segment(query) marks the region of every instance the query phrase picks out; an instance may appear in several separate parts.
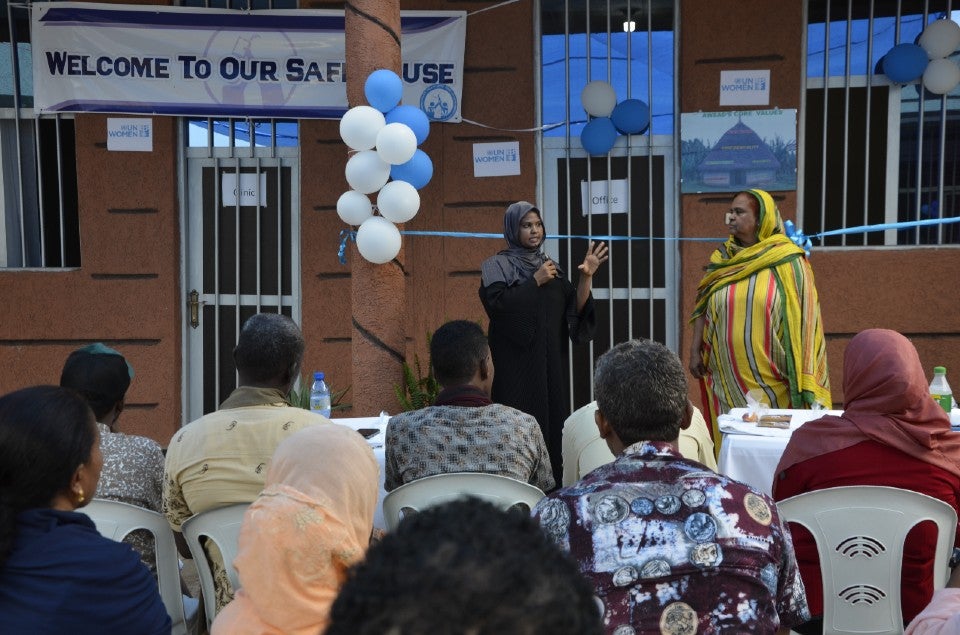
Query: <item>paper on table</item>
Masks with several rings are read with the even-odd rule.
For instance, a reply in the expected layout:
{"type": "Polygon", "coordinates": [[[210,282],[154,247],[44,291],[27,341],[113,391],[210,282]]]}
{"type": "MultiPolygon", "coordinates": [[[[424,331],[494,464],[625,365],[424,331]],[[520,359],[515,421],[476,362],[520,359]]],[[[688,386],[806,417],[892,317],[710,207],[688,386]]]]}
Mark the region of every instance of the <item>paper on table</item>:
{"type": "Polygon", "coordinates": [[[379,448],[384,446],[385,436],[385,431],[390,418],[390,415],[385,411],[381,411],[378,420],[377,426],[380,431],[378,434],[373,436],[368,439],[368,442],[372,448],[379,448]]]}
{"type": "Polygon", "coordinates": [[[843,411],[835,410],[768,410],[766,414],[791,414],[790,429],[784,429],[765,427],[758,427],[755,422],[749,422],[743,421],[742,417],[750,409],[746,408],[734,408],[727,414],[718,416],[718,426],[721,432],[729,434],[740,434],[786,438],[790,437],[793,431],[808,421],[819,418],[825,415],[840,415],[843,411]]]}

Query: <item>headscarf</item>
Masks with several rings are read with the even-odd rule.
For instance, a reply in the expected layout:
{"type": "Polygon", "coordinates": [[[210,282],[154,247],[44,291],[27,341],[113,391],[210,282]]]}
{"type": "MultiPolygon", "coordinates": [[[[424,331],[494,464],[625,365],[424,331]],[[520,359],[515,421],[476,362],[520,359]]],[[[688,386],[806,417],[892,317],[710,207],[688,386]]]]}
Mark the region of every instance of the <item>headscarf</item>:
{"type": "Polygon", "coordinates": [[[378,466],[371,449],[363,437],[352,429],[334,424],[316,424],[295,433],[279,444],[267,472],[264,490],[245,514],[239,537],[238,553],[234,561],[241,584],[236,597],[218,616],[213,625],[213,633],[254,633],[315,634],[323,631],[329,619],[329,609],[351,565],[362,559],[369,542],[378,494],[378,466]]]}
{"type": "Polygon", "coordinates": [[[757,238],[759,242],[747,247],[740,245],[732,233],[721,247],[712,254],[704,276],[699,283],[693,319],[703,314],[710,295],[719,288],[747,278],[766,268],[771,268],[805,255],[804,251],[790,240],[785,234],[781,215],[772,197],[768,192],[756,188],[746,191],[758,200],[757,238]]]}
{"type": "Polygon", "coordinates": [[[898,332],[885,329],[868,329],[856,335],[848,344],[844,358],[844,413],[840,416],[828,416],[806,423],[794,432],[776,470],[777,475],[801,461],[870,440],[895,448],[914,458],[941,468],[960,477],[960,434],[951,431],[949,418],[940,405],[931,398],[925,374],[916,350],[910,341],[898,332]]]}
{"type": "MultiPolygon", "coordinates": [[[[503,221],[504,228],[503,235],[509,247],[483,262],[481,269],[483,287],[502,281],[507,287],[520,284],[531,278],[544,262],[550,258],[543,252],[544,240],[535,250],[525,247],[519,243],[520,222],[528,212],[535,211],[543,222],[542,215],[539,209],[527,201],[520,201],[510,205],[506,210],[503,221]]],[[[558,265],[558,277],[563,274],[558,265]]]]}

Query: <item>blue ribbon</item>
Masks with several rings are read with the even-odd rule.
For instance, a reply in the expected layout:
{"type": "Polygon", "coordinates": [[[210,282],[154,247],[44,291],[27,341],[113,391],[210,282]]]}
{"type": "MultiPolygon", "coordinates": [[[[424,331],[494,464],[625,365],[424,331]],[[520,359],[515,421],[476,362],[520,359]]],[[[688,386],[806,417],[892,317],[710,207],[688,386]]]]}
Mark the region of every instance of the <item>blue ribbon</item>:
{"type": "MultiPolygon", "coordinates": [[[[878,231],[897,230],[915,227],[955,223],[960,222],[960,216],[954,217],[858,226],[821,232],[808,237],[789,220],[784,221],[786,235],[809,256],[812,245],[811,239],[820,239],[830,236],[865,233],[878,231]]],[[[578,239],[610,242],[617,241],[651,241],[655,240],[670,241],[723,242],[726,238],[660,237],[652,236],[590,235],[570,235],[548,234],[545,239],[554,240],[574,240],[578,239]]],[[[400,235],[458,238],[503,239],[502,233],[488,233],[418,230],[403,230],[400,235]]],[[[356,231],[345,229],[340,232],[340,243],[338,255],[341,264],[346,264],[346,242],[351,239],[355,240],[356,231]]]]}
{"type": "Polygon", "coordinates": [[[799,247],[803,249],[807,257],[809,257],[812,245],[811,241],[802,231],[797,229],[791,220],[786,220],[784,223],[785,234],[799,247]]]}
{"type": "Polygon", "coordinates": [[[347,265],[346,256],[346,246],[348,241],[352,239],[356,242],[356,232],[349,229],[342,229],[339,235],[340,242],[338,252],[338,258],[341,265],[347,265]]]}

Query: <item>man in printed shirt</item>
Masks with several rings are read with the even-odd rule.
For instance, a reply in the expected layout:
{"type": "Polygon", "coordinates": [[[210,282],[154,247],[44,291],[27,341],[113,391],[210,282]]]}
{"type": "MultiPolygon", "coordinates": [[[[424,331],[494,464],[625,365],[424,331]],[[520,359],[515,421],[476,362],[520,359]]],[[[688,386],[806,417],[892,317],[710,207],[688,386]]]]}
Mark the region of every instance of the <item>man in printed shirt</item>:
{"type": "Polygon", "coordinates": [[[747,632],[788,634],[790,627],[810,619],[804,588],[797,568],[790,535],[772,499],[749,486],[717,474],[701,464],[682,457],[676,448],[680,428],[690,425],[692,411],[683,368],[678,357],[661,344],[646,340],[635,340],[618,345],[599,359],[595,372],[596,422],[617,460],[590,473],[586,478],[541,500],[533,511],[546,533],[575,557],[583,573],[592,579],[604,610],[604,629],[609,634],[660,633],[672,635],[747,632]]]}
{"type": "Polygon", "coordinates": [[[433,406],[396,415],[390,419],[385,436],[385,489],[389,491],[416,479],[447,472],[481,472],[499,474],[530,483],[546,492],[554,488],[550,459],[536,418],[510,407],[490,401],[494,370],[487,339],[479,325],[470,321],[460,320],[446,323],[433,334],[430,345],[431,363],[435,377],[442,388],[433,406]]]}
{"type": "MultiPolygon", "coordinates": [[[[219,409],[188,424],[173,436],[167,450],[163,488],[163,509],[175,534],[181,554],[190,558],[189,550],[180,532],[182,523],[195,514],[219,507],[240,503],[251,503],[263,488],[269,462],[279,442],[306,426],[331,422],[319,414],[291,406],[287,400],[290,389],[299,375],[304,348],[304,340],[299,327],[288,317],[272,313],[259,313],[249,318],[242,328],[233,354],[240,384],[221,405],[219,409]]],[[[214,575],[218,611],[232,599],[233,592],[217,545],[209,541],[206,548],[214,575]]]]}

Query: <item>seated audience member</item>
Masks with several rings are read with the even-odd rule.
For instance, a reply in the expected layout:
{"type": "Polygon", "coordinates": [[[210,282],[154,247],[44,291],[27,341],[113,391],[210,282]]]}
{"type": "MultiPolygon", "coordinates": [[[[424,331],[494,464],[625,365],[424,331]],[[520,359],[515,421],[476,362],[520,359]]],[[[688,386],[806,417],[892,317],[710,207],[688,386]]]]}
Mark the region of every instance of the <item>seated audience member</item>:
{"type": "Polygon", "coordinates": [[[616,460],[593,471],[575,485],[547,495],[533,510],[545,532],[572,554],[583,572],[592,580],[604,612],[603,621],[607,633],[788,633],[790,627],[810,617],[789,534],[772,499],[751,487],[719,475],[699,463],[683,458],[676,449],[680,428],[689,426],[693,408],[688,400],[685,373],[678,356],[661,344],[647,340],[632,340],[618,345],[600,357],[595,369],[596,423],[616,460]]]}
{"type": "MultiPolygon", "coordinates": [[[[951,431],[949,417],[931,397],[923,368],[913,344],[901,334],[887,329],[868,329],[851,338],[844,355],[843,415],[827,416],[806,423],[792,434],[775,473],[772,496],[778,501],[805,492],[837,486],[856,485],[892,486],[918,491],[946,502],[960,510],[960,435],[951,431]]],[[[910,621],[929,601],[932,594],[932,565],[936,527],[928,522],[913,529],[907,538],[902,572],[901,599],[904,622],[910,621]]],[[[795,527],[796,552],[813,616],[823,616],[822,584],[816,546],[811,535],[803,527],[795,527]]],[[[817,619],[795,631],[820,633],[822,620],[817,619]]]]}
{"type": "MultiPolygon", "coordinates": [[[[565,424],[562,437],[563,457],[563,486],[570,486],[597,467],[612,462],[615,458],[600,435],[594,417],[597,402],[593,401],[574,412],[565,424]]],[[[701,411],[694,405],[692,422],[688,428],[680,430],[678,450],[683,457],[701,463],[714,471],[718,469],[714,449],[714,444],[701,411]]]]}
{"type": "Polygon", "coordinates": [[[953,570],[945,588],[935,591],[932,600],[909,624],[903,635],[960,635],[960,566],[956,566],[953,570]]]}
{"type": "Polygon", "coordinates": [[[544,491],[552,490],[555,485],[548,453],[540,428],[535,418],[511,407],[492,403],[490,398],[494,369],[487,339],[479,325],[469,321],[459,320],[446,323],[433,334],[430,344],[431,362],[435,378],[442,388],[433,406],[396,415],[390,419],[385,435],[385,490],[390,491],[408,482],[436,474],[454,472],[483,472],[497,474],[530,483],[544,491]]]}
{"type": "Polygon", "coordinates": [[[0,397],[0,630],[4,633],[41,635],[123,633],[170,635],[171,621],[160,598],[155,580],[130,547],[101,536],[88,516],[76,512],[96,494],[102,461],[96,421],[86,402],[71,391],[51,385],[23,389],[0,397]]]}
{"type": "MultiPolygon", "coordinates": [[[[164,457],[161,447],[156,441],[142,436],[124,434],[118,430],[118,420],[124,408],[126,392],[134,375],[133,368],[120,353],[99,342],[74,351],[67,358],[60,377],[60,386],[72,389],[83,397],[94,412],[100,435],[100,447],[103,458],[103,466],[97,490],[97,497],[126,503],[157,512],[162,512],[162,488],[164,457]]],[[[147,530],[138,530],[128,535],[124,540],[137,550],[142,560],[153,572],[156,568],[154,542],[152,535],[147,530]]]]}
{"type": "Polygon", "coordinates": [[[331,610],[331,623],[324,635],[380,635],[391,633],[409,635],[455,633],[478,635],[592,635],[602,633],[597,606],[589,583],[579,574],[575,563],[548,541],[531,516],[516,509],[505,512],[482,500],[467,498],[431,507],[403,519],[397,529],[370,547],[365,560],[352,569],[331,610]]]}
{"type": "MultiPolygon", "coordinates": [[[[317,413],[291,406],[286,397],[299,374],[305,343],[299,328],[289,317],[272,313],[261,313],[252,316],[243,325],[233,354],[240,384],[221,405],[220,409],[186,425],[172,438],[167,450],[163,495],[164,511],[177,537],[182,556],[191,557],[180,533],[181,524],[195,514],[223,506],[254,501],[262,490],[270,459],[280,442],[302,428],[330,421],[317,413]]],[[[233,594],[218,547],[212,542],[205,547],[215,576],[218,611],[232,599],[233,594]]]]}
{"type": "Polygon", "coordinates": [[[345,578],[349,566],[362,559],[370,540],[379,487],[379,467],[371,449],[363,437],[345,425],[309,426],[279,444],[267,474],[264,490],[245,513],[234,563],[241,585],[234,598],[217,617],[212,626],[212,635],[260,635],[266,633],[317,635],[327,626],[330,606],[345,578]]]}

